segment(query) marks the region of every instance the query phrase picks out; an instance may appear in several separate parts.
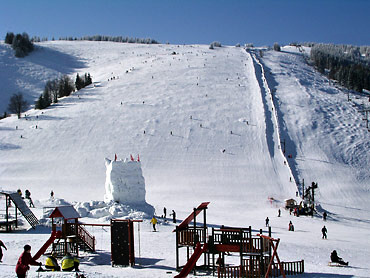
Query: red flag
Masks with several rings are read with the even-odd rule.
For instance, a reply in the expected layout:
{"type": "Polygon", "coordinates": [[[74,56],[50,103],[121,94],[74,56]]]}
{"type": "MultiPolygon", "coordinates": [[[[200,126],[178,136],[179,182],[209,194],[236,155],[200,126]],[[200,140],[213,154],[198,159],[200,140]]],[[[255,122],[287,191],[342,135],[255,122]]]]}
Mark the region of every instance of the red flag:
{"type": "Polygon", "coordinates": [[[117,155],[115,153],[115,161],[117,161],[117,155]]]}
{"type": "Polygon", "coordinates": [[[134,159],[132,155],[130,154],[131,161],[134,161],[134,159]]]}
{"type": "Polygon", "coordinates": [[[140,162],[140,158],[138,153],[138,157],[137,161],[140,162]]]}

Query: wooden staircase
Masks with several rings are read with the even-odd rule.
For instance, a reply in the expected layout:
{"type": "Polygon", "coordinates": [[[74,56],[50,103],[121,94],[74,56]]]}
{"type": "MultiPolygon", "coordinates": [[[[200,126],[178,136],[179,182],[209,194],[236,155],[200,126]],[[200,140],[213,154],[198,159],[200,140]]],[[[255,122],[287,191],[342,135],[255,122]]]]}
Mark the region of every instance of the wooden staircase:
{"type": "Polygon", "coordinates": [[[77,225],[77,234],[76,232],[77,238],[77,242],[80,248],[84,250],[84,251],[88,251],[95,252],[95,237],[90,234],[83,226],[79,225],[77,225]]]}

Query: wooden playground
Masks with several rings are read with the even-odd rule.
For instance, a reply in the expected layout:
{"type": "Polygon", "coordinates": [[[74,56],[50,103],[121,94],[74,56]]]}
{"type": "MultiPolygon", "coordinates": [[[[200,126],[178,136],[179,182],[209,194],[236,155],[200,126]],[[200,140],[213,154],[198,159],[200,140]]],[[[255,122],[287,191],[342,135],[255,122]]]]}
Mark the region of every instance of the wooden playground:
{"type": "Polygon", "coordinates": [[[272,238],[271,233],[271,226],[265,235],[261,228],[258,233],[253,234],[251,225],[247,228],[229,227],[212,228],[209,233],[206,221],[206,213],[209,202],[205,202],[194,208],[192,213],[175,228],[176,236],[176,269],[181,272],[175,278],[186,277],[192,270],[194,274],[199,270],[211,272],[220,278],[233,277],[274,277],[300,274],[304,272],[304,261],[286,262],[280,261],[277,250],[280,240],[272,238]],[[234,265],[227,263],[227,259],[231,255],[239,255],[239,265],[234,265]],[[197,216],[203,212],[203,222],[198,226],[197,216]],[[185,257],[187,262],[183,265],[179,264],[181,257],[185,257]],[[186,250],[184,255],[182,250],[186,250]]]}

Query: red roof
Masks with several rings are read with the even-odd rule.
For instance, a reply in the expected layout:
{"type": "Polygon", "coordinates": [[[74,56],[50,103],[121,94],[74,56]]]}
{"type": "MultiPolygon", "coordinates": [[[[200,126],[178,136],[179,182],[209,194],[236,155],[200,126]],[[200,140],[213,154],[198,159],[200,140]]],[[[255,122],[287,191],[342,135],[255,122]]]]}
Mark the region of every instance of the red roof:
{"type": "Polygon", "coordinates": [[[59,206],[61,207],[56,207],[50,215],[49,218],[53,218],[60,217],[66,219],[74,219],[79,218],[81,217],[77,211],[75,210],[73,206],[59,206]]]}

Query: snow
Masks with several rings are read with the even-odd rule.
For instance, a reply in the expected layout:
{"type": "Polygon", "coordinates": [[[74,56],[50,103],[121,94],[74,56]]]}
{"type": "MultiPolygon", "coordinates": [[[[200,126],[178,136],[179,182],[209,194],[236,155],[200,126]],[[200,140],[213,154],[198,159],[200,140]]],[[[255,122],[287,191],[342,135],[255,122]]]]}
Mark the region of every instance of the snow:
{"type": "MultiPolygon", "coordinates": [[[[30,98],[37,98],[45,82],[62,74],[91,73],[94,83],[43,111],[28,110],[26,118],[9,117],[0,121],[0,183],[3,190],[30,189],[35,205],[34,213],[42,218],[43,208],[57,203],[74,205],[85,223],[107,223],[111,217],[145,219],[135,227],[135,250],[138,266],[131,268],[111,268],[110,263],[110,230],[95,227],[89,230],[97,238],[97,254],[83,254],[81,267],[87,277],[173,277],[175,273],[175,244],[174,225],[159,218],[159,232],[152,233],[149,221],[153,214],[150,205],[142,207],[138,205],[104,201],[106,174],[103,158],[116,152],[119,158],[131,153],[140,154],[141,167],[145,177],[145,201],[153,206],[158,217],[165,206],[169,212],[174,208],[180,220],[186,218],[200,202],[211,201],[207,213],[207,223],[216,227],[223,225],[249,227],[258,230],[265,227],[264,219],[268,216],[274,237],[282,239],[277,252],[283,261],[305,260],[305,277],[368,277],[369,269],[367,259],[370,255],[369,232],[370,157],[369,134],[358,110],[368,99],[358,95],[348,102],[346,91],[316,72],[305,61],[307,50],[303,53],[293,47],[282,47],[283,52],[268,51],[247,53],[243,48],[225,47],[210,50],[207,45],[142,45],[105,42],[74,42],[56,41],[39,43],[39,49],[22,60],[13,58],[7,46],[1,44],[0,67],[0,78],[5,92],[1,97],[1,105],[22,84],[30,98]],[[282,217],[277,217],[277,208],[283,208],[285,199],[294,198],[304,179],[308,186],[313,180],[319,184],[317,193],[318,215],[314,217],[295,217],[282,209],[282,217]],[[346,269],[326,266],[333,249],[351,265],[346,269]],[[328,240],[321,240],[321,229],[325,224],[328,230],[328,240]],[[288,221],[294,222],[295,232],[288,232],[288,221]],[[326,210],[329,219],[324,223],[320,216],[326,210]],[[281,140],[286,141],[286,155],[282,151],[281,140]],[[53,201],[48,199],[51,189],[57,198],[53,201]]],[[[25,244],[31,243],[33,255],[50,236],[50,227],[22,231],[0,235],[9,250],[4,252],[1,275],[8,277],[14,274],[15,263],[25,244]]],[[[40,273],[40,277],[74,277],[64,273],[40,273]]],[[[28,277],[38,277],[33,266],[28,277]]],[[[236,260],[233,256],[226,258],[226,262],[236,260]]]]}
{"type": "Polygon", "coordinates": [[[116,160],[112,161],[106,158],[105,161],[106,168],[106,172],[105,193],[104,198],[106,202],[114,201],[115,202],[129,204],[141,204],[145,203],[145,181],[142,172],[141,165],[140,161],[131,161],[126,158],[124,161],[120,160],[116,160]]]}

